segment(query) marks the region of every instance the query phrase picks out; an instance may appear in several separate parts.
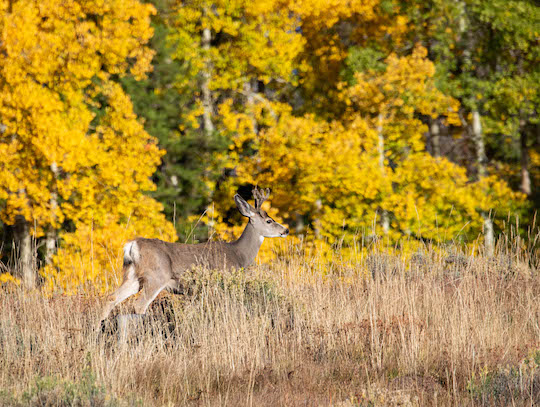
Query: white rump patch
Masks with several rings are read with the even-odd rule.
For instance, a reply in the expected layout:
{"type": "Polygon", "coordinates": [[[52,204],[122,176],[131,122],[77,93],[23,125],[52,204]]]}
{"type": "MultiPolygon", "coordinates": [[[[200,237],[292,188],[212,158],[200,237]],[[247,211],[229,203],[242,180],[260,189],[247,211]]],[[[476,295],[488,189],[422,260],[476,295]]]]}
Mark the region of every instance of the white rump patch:
{"type": "Polygon", "coordinates": [[[124,247],[124,263],[128,264],[131,263],[138,263],[140,259],[140,253],[138,245],[136,241],[129,241],[124,247]]]}
{"type": "Polygon", "coordinates": [[[127,270],[128,270],[127,277],[128,280],[134,280],[136,275],[135,272],[135,267],[133,263],[131,264],[130,264],[127,270]]]}

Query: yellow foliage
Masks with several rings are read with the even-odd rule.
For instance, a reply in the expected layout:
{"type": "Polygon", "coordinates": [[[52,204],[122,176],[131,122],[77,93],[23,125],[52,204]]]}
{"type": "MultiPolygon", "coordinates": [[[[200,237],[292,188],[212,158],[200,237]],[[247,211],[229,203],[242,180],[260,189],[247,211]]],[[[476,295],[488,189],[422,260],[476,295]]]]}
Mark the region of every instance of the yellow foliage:
{"type": "Polygon", "coordinates": [[[446,117],[449,124],[461,125],[457,114],[459,106],[458,101],[441,93],[436,87],[434,82],[435,66],[427,57],[427,49],[417,45],[410,56],[400,57],[392,53],[385,61],[386,70],[382,73],[370,71],[355,74],[356,83],[342,94],[342,98],[351,100],[348,114],[354,114],[359,111],[369,113],[375,116],[381,114],[387,120],[395,118],[400,119],[404,118],[411,119],[415,112],[435,118],[441,115],[446,117]]]}
{"type": "Polygon", "coordinates": [[[466,235],[470,232],[477,231],[481,227],[482,219],[475,206],[476,202],[467,178],[465,170],[443,158],[435,158],[426,153],[416,153],[406,158],[396,170],[392,177],[394,188],[386,203],[385,208],[394,214],[392,231],[402,234],[410,234],[434,241],[446,241],[457,237],[461,234],[466,235]]]}
{"type": "Polygon", "coordinates": [[[495,176],[486,176],[471,185],[472,192],[475,206],[477,210],[486,213],[493,212],[504,218],[507,217],[509,212],[513,212],[517,204],[525,199],[525,195],[520,192],[513,191],[505,181],[495,176]]]}
{"type": "Polygon", "coordinates": [[[285,3],[278,0],[267,0],[256,2],[244,0],[220,0],[216,1],[200,0],[191,0],[185,1],[177,0],[174,20],[175,32],[170,38],[177,44],[178,50],[176,57],[186,62],[191,69],[194,77],[205,71],[211,71],[210,89],[215,90],[233,90],[241,93],[246,81],[255,78],[265,83],[275,79],[288,80],[294,65],[294,59],[303,46],[303,37],[295,32],[296,20],[285,3]],[[204,29],[209,29],[214,37],[219,34],[224,34],[230,37],[228,41],[223,41],[209,49],[203,49],[201,38],[204,29]]]}
{"type": "Polygon", "coordinates": [[[124,229],[130,237],[138,231],[173,238],[172,226],[159,214],[162,207],[142,193],[155,188],[150,179],[163,154],[135,116],[131,102],[120,86],[111,79],[129,73],[140,79],[149,71],[153,51],[146,45],[153,34],[149,19],[155,8],[136,0],[86,1],[67,0],[13,1],[0,0],[0,120],[5,130],[0,134],[0,199],[4,202],[0,215],[3,222],[13,224],[16,215],[22,215],[33,228],[36,237],[43,236],[46,230],[69,224],[73,231],[61,236],[63,242],[55,260],[55,266],[41,271],[47,281],[56,283],[66,289],[91,281],[102,283],[111,279],[104,271],[109,265],[110,255],[121,249],[120,232],[109,240],[105,234],[124,229]],[[88,228],[93,230],[94,251],[87,250],[88,228]],[[137,213],[142,218],[130,224],[129,218],[137,213]]]}
{"type": "Polygon", "coordinates": [[[301,82],[307,98],[316,106],[320,107],[322,116],[330,113],[339,114],[341,105],[337,103],[340,94],[339,90],[340,74],[351,44],[358,46],[367,46],[376,42],[380,47],[390,49],[389,42],[395,46],[399,46],[408,30],[408,19],[404,16],[397,16],[381,11],[381,0],[355,0],[351,1],[333,0],[296,0],[290,2],[291,10],[298,15],[298,19],[301,23],[302,36],[306,39],[306,44],[299,56],[301,69],[301,82]]]}
{"type": "Polygon", "coordinates": [[[392,244],[409,236],[411,241],[407,244],[411,251],[418,248],[418,240],[446,241],[459,237],[469,241],[475,239],[482,226],[481,212],[490,207],[510,208],[508,202],[520,199],[503,183],[485,179],[478,183],[470,183],[464,169],[442,158],[434,158],[425,151],[424,134],[427,129],[418,116],[445,117],[450,124],[458,124],[458,102],[442,94],[434,85],[434,66],[423,47],[416,47],[410,56],[400,57],[392,54],[385,60],[386,68],[383,72],[368,71],[356,74],[356,83],[350,87],[341,84],[340,97],[349,106],[341,115],[340,120],[326,121],[313,114],[294,116],[289,106],[260,99],[252,106],[240,112],[229,99],[220,108],[222,130],[231,136],[230,150],[224,162],[235,170],[236,177],[223,182],[217,193],[212,225],[220,236],[225,237],[228,225],[222,220],[234,213],[232,197],[240,185],[272,186],[272,204],[285,222],[307,216],[314,233],[308,236],[319,241],[351,243],[359,236],[376,236],[384,233],[380,220],[384,210],[390,216],[390,228],[384,242],[392,244]]]}
{"type": "Polygon", "coordinates": [[[8,273],[1,273],[0,276],[0,287],[9,286],[19,286],[21,283],[20,279],[16,278],[12,274],[8,273]]]}

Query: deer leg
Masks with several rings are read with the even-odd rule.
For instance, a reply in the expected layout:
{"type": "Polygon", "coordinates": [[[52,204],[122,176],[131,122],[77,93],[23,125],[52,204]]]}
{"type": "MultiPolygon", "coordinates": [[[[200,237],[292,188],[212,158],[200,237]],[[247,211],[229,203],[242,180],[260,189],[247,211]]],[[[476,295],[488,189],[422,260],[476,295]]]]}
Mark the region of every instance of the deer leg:
{"type": "Polygon", "coordinates": [[[141,294],[137,300],[135,304],[135,314],[145,314],[148,307],[151,303],[162,290],[167,287],[168,282],[164,282],[159,279],[149,280],[145,282],[141,294]]]}
{"type": "Polygon", "coordinates": [[[130,296],[136,294],[139,290],[140,286],[139,282],[134,273],[129,273],[124,280],[120,287],[113,293],[109,296],[106,304],[103,309],[101,317],[99,321],[99,325],[107,318],[114,307],[126,299],[130,296]]]}

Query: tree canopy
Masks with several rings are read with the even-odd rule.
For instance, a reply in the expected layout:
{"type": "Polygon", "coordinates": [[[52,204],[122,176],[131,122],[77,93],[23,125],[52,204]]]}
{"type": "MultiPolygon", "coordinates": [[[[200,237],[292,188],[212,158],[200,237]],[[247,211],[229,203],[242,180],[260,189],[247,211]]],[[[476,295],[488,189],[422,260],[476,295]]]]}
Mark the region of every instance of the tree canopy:
{"type": "MultiPolygon", "coordinates": [[[[360,235],[379,236],[390,246],[406,240],[413,250],[428,241],[444,244],[453,240],[468,243],[485,238],[487,246],[509,217],[521,216],[524,233],[539,205],[538,183],[540,179],[539,58],[540,7],[533,0],[439,0],[419,1],[263,0],[258,2],[210,0],[100,1],[69,0],[25,1],[0,1],[0,217],[8,240],[11,232],[21,246],[30,248],[31,235],[37,244],[40,273],[46,286],[71,292],[90,285],[102,290],[118,278],[122,242],[137,235],[173,240],[205,241],[214,231],[222,238],[231,238],[239,233],[241,220],[234,207],[233,195],[256,185],[273,188],[271,213],[308,240],[349,245],[360,235]]],[[[21,264],[30,270],[30,257],[21,258],[21,264]]]]}

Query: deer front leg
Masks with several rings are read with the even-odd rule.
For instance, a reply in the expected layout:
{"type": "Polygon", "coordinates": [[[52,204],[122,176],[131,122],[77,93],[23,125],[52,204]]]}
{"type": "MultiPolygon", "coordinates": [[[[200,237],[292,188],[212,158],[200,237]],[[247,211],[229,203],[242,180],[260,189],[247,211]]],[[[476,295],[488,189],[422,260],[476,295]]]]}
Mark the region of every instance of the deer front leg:
{"type": "Polygon", "coordinates": [[[132,295],[136,294],[139,290],[140,286],[139,282],[134,273],[126,273],[125,277],[126,277],[121,285],[115,292],[108,296],[106,304],[103,309],[101,316],[98,323],[98,330],[101,326],[101,323],[107,318],[114,307],[132,295]]]}

